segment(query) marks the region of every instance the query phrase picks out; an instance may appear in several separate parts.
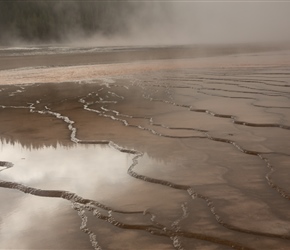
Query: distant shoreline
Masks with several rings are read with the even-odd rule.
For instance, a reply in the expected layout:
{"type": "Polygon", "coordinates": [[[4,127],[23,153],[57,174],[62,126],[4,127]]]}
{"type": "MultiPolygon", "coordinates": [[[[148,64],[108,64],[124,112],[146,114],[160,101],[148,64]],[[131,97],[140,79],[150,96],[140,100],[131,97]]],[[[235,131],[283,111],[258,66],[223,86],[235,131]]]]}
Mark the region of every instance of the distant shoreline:
{"type": "MultiPolygon", "coordinates": [[[[133,47],[124,47],[124,49],[113,49],[110,51],[82,52],[83,51],[77,52],[53,54],[19,55],[14,56],[4,55],[0,56],[0,70],[14,69],[24,67],[53,67],[66,66],[107,64],[118,63],[125,63],[141,61],[156,60],[185,59],[208,57],[231,55],[249,53],[271,52],[272,51],[290,50],[290,44],[243,44],[231,45],[197,45],[179,46],[133,47]]],[[[9,50],[14,49],[10,47],[9,50]]]]}

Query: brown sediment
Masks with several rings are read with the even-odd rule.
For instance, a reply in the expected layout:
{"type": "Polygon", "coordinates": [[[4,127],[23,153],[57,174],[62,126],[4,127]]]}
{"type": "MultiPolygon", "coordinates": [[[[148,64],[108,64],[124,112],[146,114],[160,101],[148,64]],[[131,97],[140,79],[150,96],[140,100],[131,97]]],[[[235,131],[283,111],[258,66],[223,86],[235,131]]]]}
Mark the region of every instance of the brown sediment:
{"type": "MultiPolygon", "coordinates": [[[[127,172],[128,176],[146,187],[150,186],[157,191],[166,190],[169,197],[164,196],[164,202],[182,208],[184,215],[178,216],[178,210],[161,206],[160,201],[146,206],[146,197],[154,197],[153,192],[140,197],[143,189],[123,190],[115,186],[118,191],[110,200],[110,205],[104,204],[95,199],[84,198],[70,191],[39,189],[16,182],[1,180],[0,186],[47,198],[61,198],[70,201],[81,220],[81,230],[88,235],[92,248],[99,249],[108,247],[98,236],[105,232],[92,223],[93,217],[106,223],[108,232],[114,233],[114,228],[150,232],[150,239],[155,242],[155,235],[166,239],[166,246],[177,249],[186,249],[184,238],[191,240],[190,247],[198,245],[199,240],[206,242],[208,247],[213,245],[235,249],[264,249],[283,248],[289,244],[289,192],[287,175],[281,175],[279,171],[286,173],[285,167],[290,158],[288,149],[290,121],[289,66],[286,56],[278,62],[273,60],[277,55],[262,54],[254,58],[244,55],[234,59],[229,57],[180,61],[131,64],[34,69],[4,70],[0,72],[2,78],[0,109],[1,116],[0,135],[3,141],[20,142],[23,146],[35,148],[58,143],[66,145],[81,144],[105,145],[133,157],[127,172]],[[136,222],[139,215],[152,218],[144,224],[136,222]],[[131,222],[121,222],[124,214],[132,215],[131,222]],[[29,85],[5,85],[9,83],[36,83],[29,85]],[[183,207],[184,202],[191,205],[191,209],[183,207]],[[125,210],[128,205],[139,209],[125,210]],[[144,203],[138,204],[138,199],[144,199],[144,203]]],[[[5,159],[0,159],[1,173],[5,173],[9,165],[5,159]]]]}
{"type": "Polygon", "coordinates": [[[289,50],[289,44],[274,44],[270,45],[252,44],[242,44],[238,45],[234,44],[232,45],[228,44],[224,45],[220,45],[196,45],[160,47],[142,47],[132,49],[128,48],[123,50],[116,50],[108,52],[100,52],[102,51],[86,53],[66,53],[56,54],[56,53],[29,55],[18,55],[6,56],[4,55],[0,57],[0,69],[11,69],[23,67],[41,67],[52,66],[54,67],[65,66],[107,64],[144,61],[157,60],[183,59],[190,58],[211,57],[229,55],[235,55],[239,54],[263,52],[289,50]]]}
{"type": "Polygon", "coordinates": [[[91,80],[99,77],[116,76],[161,70],[169,70],[189,68],[196,68],[200,69],[209,68],[240,68],[263,67],[271,68],[279,66],[288,66],[290,61],[288,56],[283,56],[283,53],[288,53],[290,47],[284,46],[255,46],[251,45],[238,47],[228,46],[212,46],[197,48],[186,46],[179,48],[154,48],[137,51],[111,52],[102,52],[87,54],[38,55],[32,56],[12,57],[0,57],[0,70],[1,84],[15,84],[55,82],[63,82],[87,80],[91,80]],[[255,52],[260,52],[262,56],[255,56],[255,52]],[[273,51],[281,51],[278,56],[273,51]],[[253,53],[248,55],[244,53],[253,53]],[[38,67],[36,71],[34,67],[38,67]]]}

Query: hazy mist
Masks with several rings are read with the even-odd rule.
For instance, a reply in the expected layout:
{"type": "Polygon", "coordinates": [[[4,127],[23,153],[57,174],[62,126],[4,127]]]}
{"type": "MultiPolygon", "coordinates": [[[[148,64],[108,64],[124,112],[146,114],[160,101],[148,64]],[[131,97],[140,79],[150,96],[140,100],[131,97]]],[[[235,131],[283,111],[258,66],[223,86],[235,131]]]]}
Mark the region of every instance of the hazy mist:
{"type": "MultiPolygon", "coordinates": [[[[155,14],[150,23],[141,23],[137,20],[131,24],[133,37],[138,37],[145,41],[151,41],[165,43],[230,43],[259,42],[290,42],[290,2],[255,2],[235,1],[229,2],[225,1],[217,2],[193,2],[174,1],[176,2],[159,3],[155,10],[155,14]],[[162,13],[156,16],[156,12],[162,13]]],[[[142,13],[146,16],[148,13],[142,13]]]]}
{"type": "MultiPolygon", "coordinates": [[[[169,1],[109,2],[105,2],[106,9],[89,8],[90,1],[82,10],[82,16],[75,2],[66,2],[62,5],[60,1],[52,2],[53,13],[57,13],[57,18],[62,18],[61,12],[66,10],[63,15],[65,26],[47,29],[47,24],[42,24],[49,32],[53,33],[50,38],[43,30],[41,39],[32,35],[24,37],[22,30],[37,24],[30,23],[26,26],[19,24],[10,26],[17,21],[17,16],[9,19],[7,23],[1,23],[0,27],[3,31],[1,42],[13,44],[20,42],[53,42],[80,43],[90,45],[157,45],[215,43],[286,42],[290,42],[290,2],[279,2],[231,1],[211,1],[207,2],[193,1],[169,1]],[[93,13],[98,11],[101,13],[93,13]]],[[[35,28],[41,31],[42,25],[35,28]]],[[[47,22],[51,19],[47,18],[47,22]]]]}
{"type": "Polygon", "coordinates": [[[208,43],[233,42],[273,42],[290,41],[290,32],[289,28],[290,20],[290,2],[257,2],[234,1],[230,2],[218,2],[196,3],[175,3],[176,15],[180,16],[180,24],[185,24],[185,28],[182,32],[181,36],[186,40],[194,42],[208,43]]]}

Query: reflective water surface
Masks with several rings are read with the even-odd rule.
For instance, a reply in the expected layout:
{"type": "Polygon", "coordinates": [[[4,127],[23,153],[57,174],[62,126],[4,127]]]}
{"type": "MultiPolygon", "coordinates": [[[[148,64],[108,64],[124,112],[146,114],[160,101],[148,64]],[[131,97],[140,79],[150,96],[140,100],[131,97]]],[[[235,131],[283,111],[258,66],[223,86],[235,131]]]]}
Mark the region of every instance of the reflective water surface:
{"type": "Polygon", "coordinates": [[[71,191],[87,198],[104,197],[112,196],[112,194],[106,192],[113,186],[123,185],[121,183],[117,184],[117,181],[130,182],[122,179],[127,177],[126,170],[130,165],[131,161],[130,156],[123,154],[116,150],[106,146],[86,145],[73,145],[65,147],[60,145],[36,148],[31,148],[23,147],[18,143],[13,144],[2,143],[1,148],[1,157],[7,161],[12,162],[14,165],[1,173],[1,178],[6,181],[15,182],[41,189],[54,189],[71,191]],[[110,174],[114,171],[115,175],[110,174]],[[125,175],[122,177],[122,172],[125,175]]]}
{"type": "Polygon", "coordinates": [[[205,249],[288,249],[290,241],[289,185],[290,141],[290,66],[286,52],[282,55],[273,53],[255,54],[179,62],[159,61],[138,64],[138,70],[134,73],[136,64],[109,65],[102,68],[106,74],[99,75],[97,66],[68,67],[26,68],[1,71],[0,102],[1,121],[0,126],[0,249],[205,249]]]}

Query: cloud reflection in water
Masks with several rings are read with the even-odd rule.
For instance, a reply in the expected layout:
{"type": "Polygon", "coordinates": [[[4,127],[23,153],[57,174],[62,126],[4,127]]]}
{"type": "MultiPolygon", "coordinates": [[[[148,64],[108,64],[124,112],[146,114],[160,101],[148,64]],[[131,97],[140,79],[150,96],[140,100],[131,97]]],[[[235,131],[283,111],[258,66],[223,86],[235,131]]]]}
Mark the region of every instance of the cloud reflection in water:
{"type": "MultiPolygon", "coordinates": [[[[129,183],[127,169],[131,162],[131,156],[120,152],[107,146],[93,145],[72,145],[72,147],[66,147],[59,145],[56,147],[46,147],[35,149],[23,147],[18,143],[13,144],[9,143],[1,142],[0,147],[1,159],[14,163],[14,167],[3,170],[0,174],[0,179],[23,184],[31,187],[50,190],[64,190],[76,193],[86,198],[100,200],[114,196],[116,189],[129,183]]],[[[36,247],[58,249],[69,246],[70,249],[91,248],[89,243],[85,234],[79,234],[80,221],[76,213],[70,208],[71,204],[63,199],[45,198],[27,195],[15,190],[2,189],[0,196],[2,201],[9,201],[6,206],[1,204],[0,234],[1,238],[0,249],[15,248],[30,249],[36,247]]]]}
{"type": "Polygon", "coordinates": [[[71,147],[64,147],[60,145],[56,147],[45,147],[37,149],[32,149],[24,148],[19,144],[2,144],[1,149],[1,158],[13,163],[14,167],[1,172],[1,179],[19,183],[36,188],[45,189],[50,189],[65,190],[77,193],[84,197],[94,199],[97,197],[109,195],[104,187],[108,185],[126,182],[128,177],[126,172],[131,163],[132,156],[120,152],[107,146],[93,145],[74,145],[71,147]]]}

